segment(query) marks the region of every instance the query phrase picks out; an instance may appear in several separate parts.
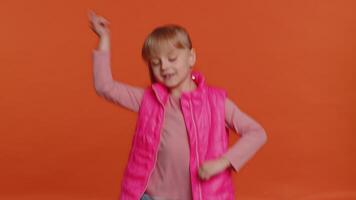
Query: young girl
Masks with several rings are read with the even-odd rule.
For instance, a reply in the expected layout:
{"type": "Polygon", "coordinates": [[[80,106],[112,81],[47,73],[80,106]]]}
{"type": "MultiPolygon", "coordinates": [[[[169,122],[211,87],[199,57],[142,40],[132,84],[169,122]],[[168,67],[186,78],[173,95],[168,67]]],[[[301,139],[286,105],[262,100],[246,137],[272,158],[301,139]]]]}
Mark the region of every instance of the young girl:
{"type": "Polygon", "coordinates": [[[147,36],[142,49],[142,56],[149,68],[150,76],[152,84],[146,88],[137,87],[113,80],[110,67],[110,35],[108,27],[109,22],[104,18],[90,11],[89,16],[91,28],[100,38],[98,48],[93,50],[93,68],[94,84],[97,94],[114,103],[138,113],[138,117],[129,157],[122,181],[120,199],[137,200],[141,199],[168,200],[188,200],[192,199],[207,200],[234,200],[234,194],[231,174],[232,170],[236,172],[265,144],[267,138],[264,130],[261,125],[239,109],[236,104],[229,99],[223,89],[207,85],[202,74],[192,69],[196,59],[196,54],[187,31],[183,27],[176,25],[168,25],[157,27],[147,36]],[[229,128],[240,134],[241,138],[228,150],[228,138],[229,128]]]}

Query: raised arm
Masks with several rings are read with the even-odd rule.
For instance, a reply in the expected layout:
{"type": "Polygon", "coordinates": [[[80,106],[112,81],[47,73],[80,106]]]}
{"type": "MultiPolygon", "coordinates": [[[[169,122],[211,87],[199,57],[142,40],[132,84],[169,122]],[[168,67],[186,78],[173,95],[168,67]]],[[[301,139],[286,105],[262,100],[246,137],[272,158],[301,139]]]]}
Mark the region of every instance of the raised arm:
{"type": "Polygon", "coordinates": [[[92,53],[93,65],[93,79],[95,90],[98,95],[103,97],[109,101],[124,107],[135,112],[138,112],[141,101],[144,93],[144,89],[130,85],[114,80],[113,81],[110,65],[110,52],[105,50],[100,50],[94,49],[92,53]]]}
{"type": "Polygon", "coordinates": [[[255,154],[267,141],[267,136],[265,131],[263,127],[251,117],[239,109],[237,105],[227,97],[225,104],[225,120],[228,127],[232,129],[241,136],[235,144],[233,144],[223,156],[229,160],[231,165],[235,171],[239,171],[255,154]]]}
{"type": "Polygon", "coordinates": [[[98,48],[92,51],[93,71],[93,77],[94,87],[97,94],[114,103],[122,106],[137,113],[143,96],[144,89],[126,84],[115,80],[113,80],[111,69],[110,39],[109,29],[107,27],[108,21],[104,18],[100,16],[96,16],[94,12],[88,12],[91,25],[91,27],[95,33],[99,36],[99,41],[98,48]]]}

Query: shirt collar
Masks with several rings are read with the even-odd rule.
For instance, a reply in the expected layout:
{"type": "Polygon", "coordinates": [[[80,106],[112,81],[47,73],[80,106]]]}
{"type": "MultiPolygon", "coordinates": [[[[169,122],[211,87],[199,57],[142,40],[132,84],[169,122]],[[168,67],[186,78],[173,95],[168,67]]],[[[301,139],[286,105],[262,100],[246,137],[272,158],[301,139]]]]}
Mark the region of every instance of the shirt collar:
{"type": "MultiPolygon", "coordinates": [[[[187,96],[194,95],[198,93],[202,92],[202,90],[205,85],[205,78],[201,73],[196,71],[192,71],[191,76],[192,80],[196,83],[197,87],[197,88],[191,91],[183,92],[182,92],[181,96],[187,96]]],[[[160,102],[161,102],[164,106],[168,98],[169,92],[169,91],[167,87],[160,83],[156,82],[157,83],[152,84],[152,88],[156,96],[160,102]]]]}

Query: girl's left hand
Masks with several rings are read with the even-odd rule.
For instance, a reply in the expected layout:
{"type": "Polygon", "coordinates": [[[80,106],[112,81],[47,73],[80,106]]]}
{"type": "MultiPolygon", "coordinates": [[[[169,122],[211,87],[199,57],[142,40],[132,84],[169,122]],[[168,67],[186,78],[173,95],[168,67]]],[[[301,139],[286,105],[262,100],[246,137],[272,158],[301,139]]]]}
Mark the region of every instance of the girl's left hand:
{"type": "Polygon", "coordinates": [[[221,172],[230,166],[230,162],[225,157],[221,157],[216,159],[206,161],[200,166],[198,171],[199,177],[203,180],[207,180],[211,177],[221,172]]]}

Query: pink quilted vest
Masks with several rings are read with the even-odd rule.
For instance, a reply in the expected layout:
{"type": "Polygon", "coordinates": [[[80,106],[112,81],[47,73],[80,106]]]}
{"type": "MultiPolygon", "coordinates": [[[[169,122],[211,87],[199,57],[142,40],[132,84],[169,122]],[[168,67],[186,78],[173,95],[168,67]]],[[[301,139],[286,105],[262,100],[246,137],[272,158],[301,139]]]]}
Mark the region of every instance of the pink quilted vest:
{"type": "MultiPolygon", "coordinates": [[[[192,72],[192,77],[198,86],[194,91],[182,93],[180,102],[188,134],[190,150],[190,174],[193,200],[233,200],[234,196],[233,185],[231,175],[231,167],[205,181],[198,178],[198,168],[204,161],[216,158],[222,155],[228,149],[228,136],[229,132],[225,125],[225,111],[224,109],[226,94],[224,90],[205,85],[205,80],[201,73],[196,72],[192,72]]],[[[154,168],[157,157],[157,152],[160,141],[160,132],[164,116],[165,102],[166,104],[169,94],[167,88],[163,85],[159,83],[155,83],[146,89],[141,103],[134,136],[131,144],[131,148],[127,165],[122,179],[120,200],[139,200],[145,191],[151,174],[154,168]]]]}

